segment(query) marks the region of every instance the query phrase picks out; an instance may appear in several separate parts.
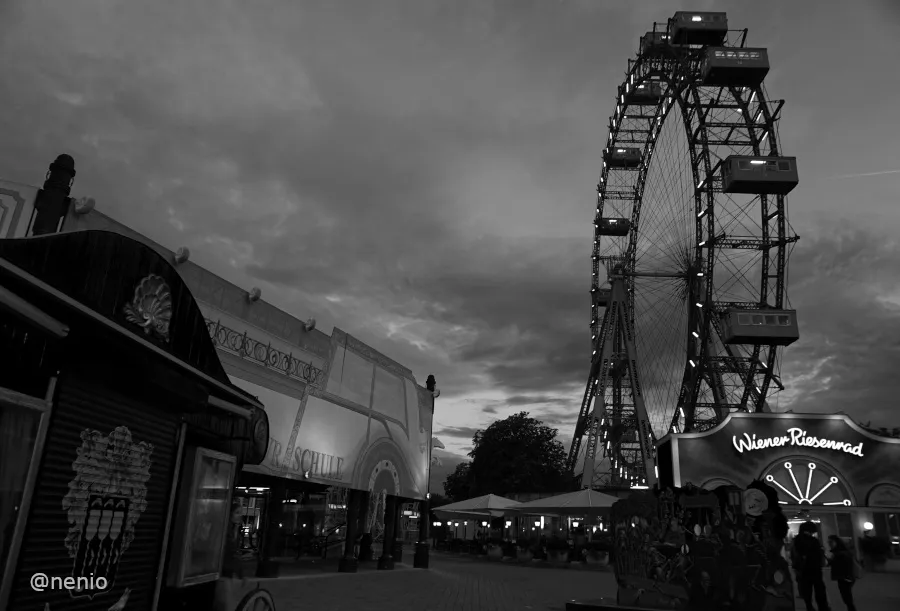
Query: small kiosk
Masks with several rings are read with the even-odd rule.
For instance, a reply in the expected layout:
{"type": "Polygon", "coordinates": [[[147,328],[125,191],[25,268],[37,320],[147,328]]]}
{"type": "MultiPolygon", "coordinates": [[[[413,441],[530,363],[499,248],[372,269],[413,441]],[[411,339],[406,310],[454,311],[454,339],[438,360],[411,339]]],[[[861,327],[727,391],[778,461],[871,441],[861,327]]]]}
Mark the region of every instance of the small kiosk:
{"type": "Polygon", "coordinates": [[[244,464],[258,464],[266,454],[269,435],[267,416],[259,400],[231,384],[219,360],[199,308],[170,261],[146,245],[114,232],[90,231],[56,234],[52,229],[37,237],[0,240],[0,610],[19,611],[202,609],[211,605],[229,531],[234,480],[244,464]]]}

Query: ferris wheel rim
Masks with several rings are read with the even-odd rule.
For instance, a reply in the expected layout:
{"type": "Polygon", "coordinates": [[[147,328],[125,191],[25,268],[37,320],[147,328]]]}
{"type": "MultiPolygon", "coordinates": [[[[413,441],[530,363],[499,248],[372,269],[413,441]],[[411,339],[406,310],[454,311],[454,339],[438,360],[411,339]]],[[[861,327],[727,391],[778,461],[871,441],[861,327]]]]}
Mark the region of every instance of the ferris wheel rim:
{"type": "MultiPolygon", "coordinates": [[[[618,135],[627,106],[622,91],[646,82],[666,81],[666,100],[656,132],[649,130],[643,147],[647,157],[636,183],[639,190],[645,185],[648,173],[653,168],[655,155],[654,144],[663,125],[673,120],[669,116],[676,106],[680,109],[684,132],[691,157],[691,168],[697,189],[695,193],[695,204],[699,210],[705,201],[711,223],[717,213],[717,194],[712,187],[718,167],[710,153],[705,125],[699,125],[700,138],[691,138],[690,113],[698,113],[702,108],[700,85],[697,80],[683,78],[681,63],[669,70],[643,70],[644,64],[653,60],[639,52],[637,59],[630,61],[630,67],[617,97],[617,113],[612,118],[606,151],[618,145],[618,135]]],[[[719,94],[726,91],[733,101],[742,107],[742,117],[752,141],[752,154],[778,156],[777,118],[771,111],[763,82],[753,88],[715,87],[719,94]],[[751,122],[749,107],[755,96],[764,122],[751,122]],[[768,151],[762,152],[767,139],[768,151]],[[746,98],[739,94],[750,91],[746,98]]],[[[637,239],[641,228],[640,215],[645,204],[643,192],[634,201],[628,247],[624,257],[630,274],[640,274],[637,264],[637,239]]],[[[715,306],[715,256],[702,257],[703,237],[699,222],[694,241],[697,245],[694,260],[704,264],[707,283],[704,296],[704,302],[715,306]]],[[[786,251],[782,248],[774,255],[780,259],[778,267],[782,276],[777,279],[773,307],[784,307],[784,277],[786,273],[786,251]]],[[[604,216],[611,167],[604,162],[598,189],[598,219],[604,216]]],[[[752,354],[762,362],[774,365],[777,361],[778,346],[761,343],[752,346],[752,354]]],[[[597,262],[602,256],[602,236],[596,231],[592,255],[595,264],[592,279],[592,292],[602,287],[597,262]]],[[[760,304],[769,302],[767,278],[761,278],[758,292],[760,304]]],[[[762,195],[759,200],[772,199],[776,210],[784,211],[785,197],[781,195],[762,195]]],[[[597,336],[600,319],[598,308],[592,303],[592,338],[597,336]]],[[[767,390],[773,376],[774,366],[763,372],[763,387],[767,390]]],[[[681,379],[683,388],[688,381],[689,355],[685,355],[685,372],[681,379]]],[[[784,241],[786,227],[780,225],[777,240],[784,241]]],[[[714,331],[708,328],[712,321],[706,321],[708,335],[714,331]]],[[[757,389],[761,403],[766,397],[757,389]]],[[[764,251],[764,266],[767,262],[768,252],[764,251]]],[[[760,219],[760,226],[767,228],[765,222],[760,219]]]]}

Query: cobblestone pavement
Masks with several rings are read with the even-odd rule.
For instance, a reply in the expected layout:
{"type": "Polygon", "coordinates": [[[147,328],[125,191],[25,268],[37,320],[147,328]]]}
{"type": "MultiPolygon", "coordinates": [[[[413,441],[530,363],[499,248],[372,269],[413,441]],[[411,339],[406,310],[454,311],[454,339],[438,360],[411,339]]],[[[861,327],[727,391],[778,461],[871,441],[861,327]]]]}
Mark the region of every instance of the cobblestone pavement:
{"type": "MultiPolygon", "coordinates": [[[[613,573],[607,572],[566,569],[537,568],[473,560],[469,558],[433,553],[429,570],[412,569],[407,565],[400,565],[393,571],[368,571],[355,574],[325,573],[265,580],[251,580],[272,593],[278,611],[294,611],[313,609],[320,611],[399,611],[455,611],[562,610],[566,600],[579,599],[616,598],[613,573]]],[[[859,611],[900,611],[900,574],[868,574],[854,588],[859,611]]],[[[833,611],[844,610],[834,583],[828,582],[829,597],[833,611]]],[[[802,600],[796,599],[796,610],[804,609],[802,600]]]]}

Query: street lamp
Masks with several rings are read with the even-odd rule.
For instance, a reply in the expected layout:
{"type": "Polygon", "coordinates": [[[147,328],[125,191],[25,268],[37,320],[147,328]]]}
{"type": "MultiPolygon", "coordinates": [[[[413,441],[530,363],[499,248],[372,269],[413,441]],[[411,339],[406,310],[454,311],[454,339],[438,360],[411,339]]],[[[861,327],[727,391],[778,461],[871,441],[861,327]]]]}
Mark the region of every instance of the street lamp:
{"type": "MultiPolygon", "coordinates": [[[[429,545],[428,518],[430,514],[430,478],[433,447],[433,436],[428,443],[428,463],[426,485],[426,498],[420,504],[419,539],[415,546],[414,561],[414,568],[429,569],[429,545]]],[[[429,428],[429,436],[433,435],[434,405],[435,399],[440,396],[440,392],[436,387],[436,378],[430,374],[426,380],[426,388],[431,394],[432,398],[431,412],[432,416],[429,428]]]]}

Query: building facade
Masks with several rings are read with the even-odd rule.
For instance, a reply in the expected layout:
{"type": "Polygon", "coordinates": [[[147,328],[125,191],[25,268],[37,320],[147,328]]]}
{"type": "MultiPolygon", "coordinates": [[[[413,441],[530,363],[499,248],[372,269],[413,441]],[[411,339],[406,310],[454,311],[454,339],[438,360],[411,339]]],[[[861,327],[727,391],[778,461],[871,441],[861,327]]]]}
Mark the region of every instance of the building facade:
{"type": "MultiPolygon", "coordinates": [[[[337,327],[330,335],[315,328],[315,320],[294,317],[262,299],[258,288],[237,286],[192,262],[186,249],[170,250],[93,208],[93,204],[72,201],[59,226],[61,233],[98,230],[124,235],[148,246],[172,264],[196,300],[220,360],[231,382],[263,403],[269,420],[268,454],[258,465],[246,465],[239,476],[235,493],[244,505],[245,552],[249,556],[277,557],[313,553],[344,538],[349,522],[356,522],[356,534],[369,533],[375,543],[384,537],[386,508],[397,514],[395,536],[403,513],[413,513],[410,503],[427,498],[433,404],[433,393],[418,384],[412,371],[337,327]],[[362,492],[359,522],[347,515],[348,491],[362,492]]],[[[0,236],[25,237],[33,220],[37,188],[0,181],[0,236]]]]}
{"type": "Polygon", "coordinates": [[[221,365],[196,302],[170,262],[136,240],[103,230],[0,240],[0,609],[99,610],[122,608],[151,611],[188,596],[195,602],[210,601],[222,565],[235,477],[242,464],[257,463],[266,455],[265,438],[254,444],[251,430],[266,430],[265,412],[258,401],[231,383],[221,365]]]}

